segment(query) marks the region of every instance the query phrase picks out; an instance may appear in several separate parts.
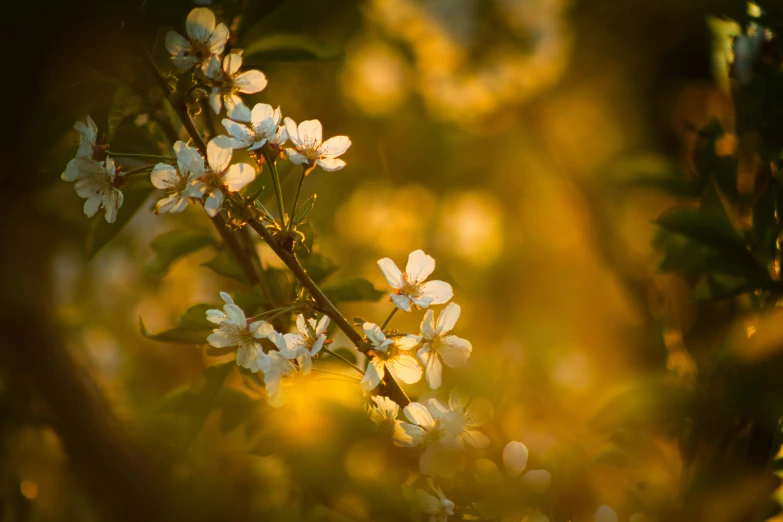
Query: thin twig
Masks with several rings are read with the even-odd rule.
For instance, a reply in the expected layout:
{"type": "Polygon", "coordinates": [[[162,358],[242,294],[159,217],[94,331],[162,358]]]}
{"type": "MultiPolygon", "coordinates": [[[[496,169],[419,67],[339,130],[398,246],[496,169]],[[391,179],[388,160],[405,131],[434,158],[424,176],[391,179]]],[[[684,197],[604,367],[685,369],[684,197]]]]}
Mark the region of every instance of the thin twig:
{"type": "Polygon", "coordinates": [[[289,232],[293,230],[294,220],[296,213],[298,201],[305,177],[307,176],[308,171],[308,167],[305,163],[303,166],[301,175],[298,186],[296,191],[294,200],[291,211],[288,230],[289,232]]]}
{"type": "Polygon", "coordinates": [[[329,349],[324,346],[321,350],[331,355],[347,364],[358,372],[362,375],[364,375],[364,371],[358,366],[353,363],[346,358],[333,351],[329,349]]]}
{"type": "Polygon", "coordinates": [[[272,159],[266,151],[262,149],[262,153],[270,170],[271,176],[273,181],[274,189],[276,193],[280,216],[281,226],[285,229],[285,212],[281,186],[276,166],[272,159]]]}
{"type": "Polygon", "coordinates": [[[396,306],[395,306],[380,328],[382,330],[384,330],[398,310],[396,306]]]}

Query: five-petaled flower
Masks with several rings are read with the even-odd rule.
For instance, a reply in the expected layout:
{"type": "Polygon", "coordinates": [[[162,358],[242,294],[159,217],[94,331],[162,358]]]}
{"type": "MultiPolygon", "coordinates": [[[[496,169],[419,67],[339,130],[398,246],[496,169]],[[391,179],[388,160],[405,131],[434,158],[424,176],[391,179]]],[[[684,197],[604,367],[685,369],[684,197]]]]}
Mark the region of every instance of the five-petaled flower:
{"type": "Polygon", "coordinates": [[[234,120],[247,122],[251,117],[251,112],[237,93],[252,94],[262,91],[267,86],[267,79],[261,71],[253,70],[239,72],[242,64],[242,55],[240,51],[232,51],[223,58],[222,65],[220,59],[217,55],[212,55],[203,74],[210,80],[211,87],[210,102],[215,113],[219,114],[225,104],[227,116],[234,120]]]}
{"type": "Polygon", "coordinates": [[[463,366],[471,354],[472,346],[470,342],[454,335],[447,335],[453,328],[460,315],[460,306],[452,302],[447,305],[440,313],[436,322],[434,318],[434,314],[431,309],[427,310],[421,324],[421,337],[422,347],[417,351],[417,355],[424,365],[428,384],[433,389],[439,388],[441,384],[442,368],[442,362],[451,368],[463,366]]]}
{"type": "Polygon", "coordinates": [[[118,176],[114,161],[108,156],[103,164],[97,162],[91,159],[79,158],[74,158],[75,166],[71,173],[74,177],[62,177],[67,181],[75,181],[75,188],[78,196],[86,199],[84,206],[84,213],[89,217],[94,216],[102,206],[105,210],[105,218],[107,222],[114,223],[119,209],[123,202],[123,194],[118,188],[125,182],[119,174],[118,176]]]}
{"type": "Polygon", "coordinates": [[[316,323],[315,319],[311,319],[305,320],[304,316],[300,314],[297,318],[296,322],[299,333],[287,333],[283,335],[284,341],[279,348],[281,354],[287,359],[291,360],[295,359],[301,368],[309,370],[312,366],[312,357],[316,355],[324,345],[326,338],[325,332],[330,322],[329,317],[324,316],[316,323]]]}
{"type": "Polygon", "coordinates": [[[224,23],[216,24],[215,16],[209,8],[194,8],[188,15],[186,21],[186,28],[187,38],[174,31],[169,31],[165,38],[165,45],[175,66],[182,70],[188,70],[195,65],[200,65],[204,70],[211,56],[222,54],[224,50],[229,34],[229,29],[224,23]]]}
{"type": "Polygon", "coordinates": [[[66,181],[75,181],[82,173],[80,168],[85,166],[85,163],[76,160],[82,159],[93,160],[103,158],[105,146],[97,145],[98,133],[96,124],[88,114],[86,120],[86,124],[80,121],[75,122],[73,129],[79,133],[79,144],[75,158],[68,162],[64,171],[60,178],[66,181]]]}
{"type": "Polygon", "coordinates": [[[243,188],[254,179],[256,173],[253,166],[246,163],[230,164],[233,151],[230,139],[226,136],[217,136],[207,144],[207,158],[208,168],[205,173],[206,189],[205,187],[206,197],[204,207],[208,214],[213,217],[217,214],[222,205],[223,199],[222,187],[224,187],[230,192],[235,192],[243,188]]]}
{"type": "Polygon", "coordinates": [[[205,174],[204,161],[196,149],[187,145],[182,141],[177,141],[174,145],[177,162],[177,168],[165,163],[158,163],[151,172],[151,181],[155,187],[166,191],[167,195],[156,203],[155,213],[177,213],[183,211],[187,206],[188,198],[202,198],[207,186],[199,179],[205,174]]]}
{"type": "Polygon", "coordinates": [[[454,515],[455,509],[455,504],[445,496],[442,490],[434,484],[433,479],[428,479],[428,484],[434,495],[423,489],[415,489],[411,500],[415,507],[420,511],[428,516],[428,522],[446,522],[449,515],[454,515]]]}
{"type": "Polygon", "coordinates": [[[220,325],[207,338],[207,342],[212,346],[218,348],[238,347],[236,356],[237,364],[256,373],[259,369],[264,370],[264,357],[260,340],[266,338],[276,339],[277,334],[269,323],[262,321],[256,321],[248,324],[245,314],[240,307],[236,305],[230,296],[222,291],[220,295],[225,303],[223,310],[211,309],[206,312],[207,321],[220,325]]]}
{"type": "Polygon", "coordinates": [[[277,351],[272,351],[265,357],[264,364],[264,380],[267,393],[267,401],[270,406],[275,407],[280,407],[286,403],[295,389],[299,381],[307,377],[310,373],[311,369],[307,367],[300,367],[295,365],[284,357],[277,351]]]}
{"type": "Polygon", "coordinates": [[[378,386],[385,374],[386,368],[394,376],[408,384],[412,384],[419,381],[422,375],[422,369],[418,362],[408,351],[418,344],[418,338],[414,336],[407,336],[387,339],[380,327],[373,323],[365,322],[362,328],[373,347],[369,353],[372,357],[368,362],[365,374],[361,382],[364,390],[369,391],[378,386]]]}
{"type": "Polygon", "coordinates": [[[421,308],[426,308],[434,304],[443,304],[449,301],[453,294],[451,285],[440,280],[425,282],[426,278],[435,270],[435,260],[421,250],[416,250],[409,255],[405,273],[401,272],[392,259],[386,258],[381,259],[377,263],[390,286],[396,290],[390,296],[396,307],[407,312],[411,312],[411,303],[421,308]]]}
{"type": "Polygon", "coordinates": [[[285,118],[285,126],[289,139],[295,148],[286,148],[286,155],[293,164],[317,165],[325,171],[336,171],[341,169],[347,164],[338,157],[347,151],[351,144],[350,139],[346,136],[335,136],[322,142],[322,126],[319,120],[309,120],[303,121],[297,126],[296,122],[290,118],[285,118]]]}
{"type": "Polygon", "coordinates": [[[399,411],[399,405],[390,398],[378,395],[370,397],[374,404],[368,405],[366,409],[369,417],[372,422],[379,424],[389,423],[393,424],[397,422],[397,418],[399,411]]]}
{"type": "Polygon", "coordinates": [[[447,406],[434,398],[429,399],[428,407],[414,401],[402,410],[410,423],[400,422],[394,434],[394,441],[398,446],[409,447],[424,445],[426,449],[420,460],[420,468],[422,473],[429,475],[453,476],[457,469],[454,453],[463,449],[466,445],[478,449],[486,448],[490,441],[484,434],[476,429],[490,420],[493,414],[492,405],[485,399],[479,398],[469,402],[452,389],[447,406]]]}
{"type": "Polygon", "coordinates": [[[253,108],[250,114],[250,126],[227,119],[223,119],[222,123],[232,138],[232,147],[236,149],[243,148],[250,150],[256,150],[269,143],[279,148],[288,139],[288,135],[285,127],[280,125],[281,117],[280,108],[274,109],[271,105],[258,103],[253,108]]]}

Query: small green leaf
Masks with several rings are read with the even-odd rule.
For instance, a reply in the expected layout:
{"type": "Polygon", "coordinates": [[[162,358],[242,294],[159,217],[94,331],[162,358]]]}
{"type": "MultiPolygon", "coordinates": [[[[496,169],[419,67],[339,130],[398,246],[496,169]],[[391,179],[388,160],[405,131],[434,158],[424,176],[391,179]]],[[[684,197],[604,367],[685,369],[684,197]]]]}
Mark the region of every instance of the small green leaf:
{"type": "Polygon", "coordinates": [[[230,388],[223,388],[215,399],[214,405],[214,409],[221,411],[220,426],[222,432],[227,433],[232,431],[247,421],[255,414],[257,414],[261,401],[252,398],[243,392],[230,388]]]}
{"type": "Polygon", "coordinates": [[[200,231],[180,230],[174,230],[161,235],[152,240],[151,246],[157,255],[153,261],[149,263],[148,268],[152,273],[161,275],[166,272],[171,264],[178,259],[203,248],[203,247],[216,244],[215,239],[211,235],[200,231]]]}
{"type": "Polygon", "coordinates": [[[142,206],[154,189],[149,181],[142,180],[122,189],[124,198],[123,203],[118,212],[114,223],[106,223],[104,216],[104,209],[100,209],[94,217],[86,238],[86,251],[89,258],[93,256],[120,232],[142,206]]]}
{"type": "Polygon", "coordinates": [[[249,285],[248,279],[231,251],[227,250],[222,250],[211,260],[201,265],[209,268],[217,274],[229,278],[233,279],[245,285],[249,285]]]}
{"type": "Polygon", "coordinates": [[[304,221],[312,211],[314,207],[317,196],[315,193],[308,198],[305,202],[298,206],[296,213],[294,217],[294,224],[296,225],[304,221]]]}
{"type": "Polygon", "coordinates": [[[744,293],[754,290],[756,286],[749,283],[745,278],[722,273],[706,274],[700,278],[693,290],[690,297],[695,300],[718,300],[731,298],[744,293]]]}
{"type": "Polygon", "coordinates": [[[108,112],[108,126],[107,139],[112,140],[120,124],[128,117],[137,113],[142,109],[143,103],[142,99],[134,93],[132,89],[126,85],[122,85],[115,90],[108,112]]]}
{"type": "Polygon", "coordinates": [[[359,301],[377,301],[384,296],[386,292],[375,288],[368,280],[361,278],[351,278],[327,286],[322,290],[330,300],[334,302],[359,301]]]}
{"type": "Polygon", "coordinates": [[[343,52],[332,47],[316,42],[305,36],[294,34],[280,34],[260,38],[245,46],[243,56],[243,63],[246,67],[266,64],[272,62],[301,61],[323,61],[339,59],[343,56],[343,52]]]}
{"type": "Polygon", "coordinates": [[[153,334],[148,331],[140,317],[140,327],[142,335],[147,338],[163,342],[183,344],[206,344],[206,339],[212,332],[216,326],[212,323],[206,320],[206,310],[217,308],[217,306],[208,304],[198,304],[189,308],[179,319],[177,325],[156,334],[153,334]]]}

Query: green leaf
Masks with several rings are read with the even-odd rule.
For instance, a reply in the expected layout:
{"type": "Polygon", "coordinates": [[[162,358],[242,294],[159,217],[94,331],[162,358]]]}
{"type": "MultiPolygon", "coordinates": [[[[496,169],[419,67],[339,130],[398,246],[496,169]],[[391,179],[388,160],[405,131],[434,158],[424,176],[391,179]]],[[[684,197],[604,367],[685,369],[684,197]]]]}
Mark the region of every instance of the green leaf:
{"type": "Polygon", "coordinates": [[[323,61],[339,59],[343,56],[343,52],[332,47],[318,43],[303,35],[291,34],[278,34],[257,39],[245,46],[243,56],[243,63],[246,67],[266,64],[272,62],[301,61],[323,61]]]}
{"type": "Polygon", "coordinates": [[[200,231],[180,230],[174,230],[156,237],[152,240],[151,247],[155,251],[156,255],[155,259],[149,263],[148,268],[152,273],[160,275],[166,272],[171,264],[178,259],[203,248],[203,247],[216,244],[216,240],[209,234],[200,231]]]}
{"type": "Polygon", "coordinates": [[[131,88],[125,85],[122,85],[115,90],[109,109],[107,118],[108,122],[108,126],[107,139],[112,140],[118,128],[125,118],[135,114],[142,110],[143,102],[139,96],[135,94],[131,88]]]}
{"type": "Polygon", "coordinates": [[[235,360],[209,367],[204,372],[189,389],[179,389],[175,390],[164,398],[161,405],[162,411],[184,416],[184,426],[177,442],[183,452],[187,450],[200,431],[214,405],[215,400],[220,392],[229,373],[236,364],[235,360]]]}
{"type": "Polygon", "coordinates": [[[227,250],[222,250],[211,260],[201,265],[209,268],[217,274],[232,279],[249,286],[249,282],[241,267],[231,251],[227,250]]]}
{"type": "Polygon", "coordinates": [[[262,402],[252,398],[243,392],[230,388],[223,388],[215,399],[214,408],[221,411],[220,426],[222,432],[227,433],[232,431],[250,419],[253,415],[258,413],[259,406],[262,402]]]}
{"type": "Polygon", "coordinates": [[[312,211],[314,207],[317,196],[316,194],[312,194],[304,203],[300,204],[296,210],[294,218],[294,224],[296,225],[304,221],[312,211]]]}
{"type": "Polygon", "coordinates": [[[667,211],[653,222],[664,229],[686,236],[693,240],[720,250],[734,253],[741,252],[748,253],[744,242],[728,223],[714,216],[699,212],[697,209],[687,208],[677,208],[667,211]]]}
{"type": "Polygon", "coordinates": [[[114,223],[106,223],[104,216],[104,210],[100,209],[94,217],[87,235],[86,244],[86,251],[89,258],[93,256],[120,232],[142,206],[154,189],[148,181],[142,180],[122,189],[124,198],[123,203],[118,212],[114,223]]]}
{"type": "Polygon", "coordinates": [[[217,305],[203,304],[197,304],[189,308],[179,319],[177,325],[156,334],[153,334],[148,331],[140,317],[140,327],[142,335],[147,338],[163,342],[183,344],[197,344],[202,345],[207,343],[206,339],[213,331],[216,325],[206,320],[206,310],[217,308],[217,305]]]}
{"type": "Polygon", "coordinates": [[[386,294],[386,292],[375,288],[368,280],[361,278],[352,278],[329,285],[323,288],[324,293],[332,302],[359,301],[377,301],[386,294]]]}

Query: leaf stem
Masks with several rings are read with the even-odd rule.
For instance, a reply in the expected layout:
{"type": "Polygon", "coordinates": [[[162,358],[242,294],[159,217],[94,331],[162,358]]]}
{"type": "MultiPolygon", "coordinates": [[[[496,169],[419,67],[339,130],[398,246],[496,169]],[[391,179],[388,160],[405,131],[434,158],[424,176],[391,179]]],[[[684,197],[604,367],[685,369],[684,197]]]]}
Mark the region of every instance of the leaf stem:
{"type": "Polygon", "coordinates": [[[306,164],[302,168],[302,172],[297,189],[291,211],[288,229],[289,232],[293,230],[294,224],[294,219],[296,215],[296,211],[299,197],[304,180],[309,170],[306,164]]]}
{"type": "Polygon", "coordinates": [[[321,350],[331,355],[347,364],[363,376],[365,372],[361,368],[350,361],[346,358],[333,351],[329,349],[324,346],[321,350]]]}
{"type": "Polygon", "coordinates": [[[278,205],[280,213],[281,224],[282,228],[285,228],[285,214],[284,205],[281,186],[279,177],[275,163],[266,151],[262,149],[262,153],[270,170],[271,176],[273,181],[274,189],[276,193],[278,205]]]}
{"type": "Polygon", "coordinates": [[[116,153],[112,151],[107,150],[106,153],[111,156],[116,157],[123,157],[130,158],[143,159],[158,160],[164,162],[176,162],[178,158],[172,157],[159,155],[136,153],[116,153]]]}
{"type": "Polygon", "coordinates": [[[359,383],[360,380],[338,372],[327,370],[320,368],[312,367],[312,371],[316,372],[321,373],[337,376],[343,379],[348,380],[355,383],[359,383]]]}
{"type": "Polygon", "coordinates": [[[395,306],[384,322],[380,328],[382,330],[384,330],[398,310],[399,309],[395,306]]]}

